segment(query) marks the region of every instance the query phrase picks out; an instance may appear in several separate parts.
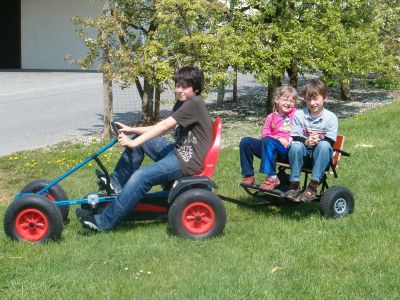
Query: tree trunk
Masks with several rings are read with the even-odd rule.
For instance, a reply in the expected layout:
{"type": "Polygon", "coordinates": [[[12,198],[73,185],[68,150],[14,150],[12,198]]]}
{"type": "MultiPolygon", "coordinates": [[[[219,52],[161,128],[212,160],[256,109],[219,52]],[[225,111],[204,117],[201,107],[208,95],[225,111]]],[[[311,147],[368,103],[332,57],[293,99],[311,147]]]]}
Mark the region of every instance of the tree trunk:
{"type": "Polygon", "coordinates": [[[154,112],[152,120],[153,124],[154,123],[158,122],[160,119],[160,105],[161,93],[160,89],[156,87],[155,90],[154,108],[154,112]]]}
{"type": "Polygon", "coordinates": [[[235,69],[234,73],[233,88],[233,92],[232,97],[234,102],[238,102],[238,75],[236,69],[235,69]]]}
{"type": "Polygon", "coordinates": [[[103,139],[110,139],[112,135],[111,128],[111,124],[113,112],[113,100],[112,85],[112,81],[110,80],[103,74],[103,95],[104,117],[103,139]]]}
{"type": "Polygon", "coordinates": [[[268,88],[267,97],[265,105],[266,109],[266,114],[272,113],[274,109],[273,94],[276,88],[282,85],[282,79],[283,77],[272,76],[268,82],[268,88]]]}
{"type": "Polygon", "coordinates": [[[287,71],[289,78],[289,85],[295,88],[297,88],[298,82],[298,71],[297,62],[294,60],[291,61],[291,65],[288,69],[287,67],[287,71]]]}
{"type": "MultiPolygon", "coordinates": [[[[106,75],[103,72],[103,100],[104,116],[103,135],[103,139],[110,139],[112,135],[111,126],[113,107],[112,80],[108,79],[106,75]]],[[[108,33],[102,32],[102,38],[104,42],[103,47],[103,64],[109,64],[110,62],[109,51],[110,49],[108,33]]],[[[103,10],[103,15],[111,15],[111,8],[109,0],[105,0],[103,10]]]]}
{"type": "Polygon", "coordinates": [[[150,84],[146,78],[144,78],[143,90],[142,105],[141,123],[145,125],[150,125],[151,123],[152,118],[153,114],[153,102],[154,90],[154,86],[150,84]]]}
{"type": "Polygon", "coordinates": [[[220,83],[218,87],[217,105],[218,106],[222,106],[224,98],[225,92],[225,83],[222,81],[220,81],[220,83]]]}
{"type": "Polygon", "coordinates": [[[341,100],[347,101],[351,100],[350,85],[348,82],[344,81],[342,81],[341,84],[341,100]]]}

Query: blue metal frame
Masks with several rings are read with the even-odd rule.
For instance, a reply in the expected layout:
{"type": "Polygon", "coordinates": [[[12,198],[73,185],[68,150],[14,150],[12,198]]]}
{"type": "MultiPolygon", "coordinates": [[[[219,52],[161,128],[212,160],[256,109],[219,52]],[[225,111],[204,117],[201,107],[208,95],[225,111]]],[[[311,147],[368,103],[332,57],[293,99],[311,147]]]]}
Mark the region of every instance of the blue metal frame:
{"type": "MultiPolygon", "coordinates": [[[[91,161],[96,159],[100,155],[117,143],[117,139],[113,139],[112,141],[107,144],[102,148],[83,161],[79,164],[71,169],[55,180],[51,182],[41,190],[35,193],[39,195],[44,193],[48,190],[79,169],[91,161]]],[[[75,204],[83,204],[88,203],[87,199],[79,199],[75,200],[56,201],[54,204],[58,206],[68,205],[75,204]]],[[[116,196],[112,196],[110,197],[99,197],[98,202],[105,202],[112,201],[116,196]]],[[[27,194],[32,194],[30,193],[20,193],[15,196],[15,200],[27,194]]]]}

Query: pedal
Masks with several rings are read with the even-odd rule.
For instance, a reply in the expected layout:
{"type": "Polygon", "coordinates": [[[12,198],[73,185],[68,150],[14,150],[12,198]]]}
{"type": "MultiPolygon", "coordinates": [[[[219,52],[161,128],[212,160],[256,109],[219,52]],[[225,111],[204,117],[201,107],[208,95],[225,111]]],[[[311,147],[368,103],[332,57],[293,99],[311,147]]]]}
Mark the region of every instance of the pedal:
{"type": "Polygon", "coordinates": [[[106,190],[108,189],[107,180],[105,174],[100,171],[101,170],[96,169],[95,172],[96,177],[98,178],[98,182],[99,190],[106,190]]]}

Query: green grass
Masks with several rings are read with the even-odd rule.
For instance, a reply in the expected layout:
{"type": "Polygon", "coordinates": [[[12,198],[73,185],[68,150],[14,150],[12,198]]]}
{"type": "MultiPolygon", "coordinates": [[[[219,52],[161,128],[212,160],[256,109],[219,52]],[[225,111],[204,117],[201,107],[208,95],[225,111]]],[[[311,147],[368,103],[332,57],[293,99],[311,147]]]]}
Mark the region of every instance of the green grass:
{"type": "MultiPolygon", "coordinates": [[[[339,179],[329,178],[330,185],[345,185],[353,191],[356,201],[355,211],[351,216],[335,220],[320,218],[318,203],[251,209],[225,203],[228,219],[224,234],[211,240],[193,241],[171,235],[166,222],[147,222],[125,223],[113,232],[87,235],[83,233],[72,210],[69,224],[65,227],[60,241],[41,245],[12,242],[0,229],[0,299],[42,299],[122,298],[145,299],[338,299],[398,299],[400,294],[400,231],[399,212],[400,178],[398,149],[400,145],[400,101],[381,108],[340,122],[340,132],[346,136],[345,149],[353,155],[349,158],[343,157],[338,170],[339,179]]],[[[0,222],[12,196],[33,178],[55,178],[99,147],[98,142],[86,146],[62,144],[49,150],[28,151],[0,158],[0,222]]],[[[253,201],[238,185],[240,178],[239,153],[235,147],[222,150],[214,179],[219,186],[218,193],[243,200],[253,201]]],[[[71,198],[80,197],[96,188],[93,170],[95,166],[83,168],[62,183],[71,198]]],[[[112,167],[119,156],[119,148],[114,148],[105,159],[108,166],[112,167]]]]}

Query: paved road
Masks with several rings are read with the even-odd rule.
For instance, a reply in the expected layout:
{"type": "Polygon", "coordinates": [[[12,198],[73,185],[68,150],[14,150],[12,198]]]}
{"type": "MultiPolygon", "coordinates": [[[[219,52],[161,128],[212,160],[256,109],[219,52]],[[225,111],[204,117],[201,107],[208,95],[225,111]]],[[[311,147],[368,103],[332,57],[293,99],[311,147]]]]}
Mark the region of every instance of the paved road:
{"type": "Polygon", "coordinates": [[[21,150],[32,149],[74,138],[81,135],[87,134],[97,126],[101,126],[102,110],[102,95],[101,74],[91,73],[68,73],[16,72],[0,72],[0,141],[0,156],[5,155],[21,150]]]}
{"type": "MultiPolygon", "coordinates": [[[[102,75],[98,73],[70,72],[25,72],[19,71],[15,72],[1,71],[0,76],[0,141],[0,156],[8,155],[17,151],[37,148],[63,141],[92,135],[101,132],[103,116],[102,89],[102,75]]],[[[137,92],[133,89],[122,90],[115,86],[114,91],[114,118],[118,120],[124,120],[132,116],[132,111],[140,112],[140,101],[137,92]]],[[[253,77],[243,75],[239,76],[239,93],[245,93],[256,86],[258,86],[253,77]]],[[[162,99],[173,99],[173,94],[170,92],[162,94],[162,99]]],[[[161,110],[168,110],[171,105],[169,101],[162,105],[161,110]]],[[[208,101],[216,100],[216,93],[210,93],[208,101]]]]}

